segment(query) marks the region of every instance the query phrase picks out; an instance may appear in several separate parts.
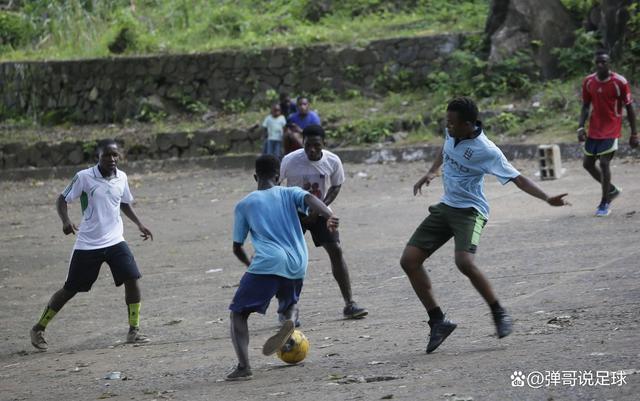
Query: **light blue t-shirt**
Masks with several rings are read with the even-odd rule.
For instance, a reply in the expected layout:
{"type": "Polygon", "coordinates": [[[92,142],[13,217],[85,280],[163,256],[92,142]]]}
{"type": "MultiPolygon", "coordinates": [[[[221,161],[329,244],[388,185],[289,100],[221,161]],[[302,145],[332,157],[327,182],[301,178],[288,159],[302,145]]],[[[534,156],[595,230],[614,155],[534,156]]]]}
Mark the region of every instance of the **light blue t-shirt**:
{"type": "Polygon", "coordinates": [[[298,215],[298,210],[306,213],[307,207],[303,199],[310,194],[298,187],[284,187],[276,186],[266,190],[257,190],[249,194],[236,205],[235,210],[233,237],[233,242],[243,244],[250,232],[255,255],[247,271],[256,274],[272,274],[291,279],[301,279],[305,276],[308,260],[308,252],[298,215]]]}
{"type": "Polygon", "coordinates": [[[462,140],[455,144],[455,139],[446,132],[443,150],[443,176],[444,194],[441,201],[447,205],[458,208],[467,208],[472,207],[488,219],[490,208],[484,193],[484,174],[490,174],[496,176],[500,183],[504,185],[521,174],[510,164],[500,149],[486,137],[479,127],[480,133],[475,138],[462,140]]]}

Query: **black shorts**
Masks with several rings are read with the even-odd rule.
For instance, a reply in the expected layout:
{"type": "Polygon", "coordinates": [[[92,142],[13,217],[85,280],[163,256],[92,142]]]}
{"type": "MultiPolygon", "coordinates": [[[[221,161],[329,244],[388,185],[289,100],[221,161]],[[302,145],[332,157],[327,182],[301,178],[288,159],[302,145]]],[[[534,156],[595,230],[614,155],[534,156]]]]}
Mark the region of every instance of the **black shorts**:
{"type": "Polygon", "coordinates": [[[313,242],[316,247],[320,247],[328,243],[340,243],[338,231],[332,232],[327,228],[327,219],[322,216],[318,216],[315,222],[311,224],[304,224],[302,219],[307,216],[303,214],[299,214],[300,219],[303,232],[310,231],[312,235],[313,242]]]}
{"type": "Polygon", "coordinates": [[[71,258],[68,275],[65,283],[64,288],[71,291],[80,292],[86,292],[90,290],[94,282],[97,280],[101,266],[105,261],[109,266],[116,286],[122,285],[124,281],[131,279],[139,279],[141,275],[134,258],[126,242],[124,241],[109,247],[91,250],[74,250],[71,258]]]}
{"type": "Polygon", "coordinates": [[[587,156],[599,156],[615,152],[618,148],[618,138],[599,139],[587,138],[584,144],[584,154],[587,156]]]}

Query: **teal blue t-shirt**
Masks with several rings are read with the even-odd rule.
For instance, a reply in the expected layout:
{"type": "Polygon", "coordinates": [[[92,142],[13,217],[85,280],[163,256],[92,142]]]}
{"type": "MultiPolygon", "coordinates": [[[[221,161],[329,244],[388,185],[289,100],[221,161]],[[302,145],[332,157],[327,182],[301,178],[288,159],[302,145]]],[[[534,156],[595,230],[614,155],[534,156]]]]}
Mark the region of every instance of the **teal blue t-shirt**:
{"type": "Polygon", "coordinates": [[[291,279],[301,279],[305,276],[308,260],[308,252],[298,215],[298,211],[306,212],[307,208],[304,199],[309,193],[298,187],[284,187],[276,186],[266,190],[257,190],[249,194],[236,205],[233,234],[233,242],[243,244],[250,232],[255,255],[247,271],[256,274],[269,274],[276,275],[291,279]]]}
{"type": "Polygon", "coordinates": [[[441,201],[447,205],[458,208],[466,208],[473,207],[486,218],[488,218],[490,209],[483,190],[484,186],[484,174],[490,174],[496,176],[500,183],[504,185],[521,174],[510,164],[502,152],[493,142],[488,139],[480,127],[477,128],[479,133],[475,138],[461,140],[456,145],[456,140],[446,132],[443,150],[443,176],[444,194],[441,201]]]}

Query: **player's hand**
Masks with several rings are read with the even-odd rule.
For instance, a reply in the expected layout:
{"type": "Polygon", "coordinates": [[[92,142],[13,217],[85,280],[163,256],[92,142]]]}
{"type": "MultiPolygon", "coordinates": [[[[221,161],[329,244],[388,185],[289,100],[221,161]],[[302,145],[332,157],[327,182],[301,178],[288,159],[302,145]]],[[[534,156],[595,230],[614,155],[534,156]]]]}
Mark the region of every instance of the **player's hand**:
{"type": "Polygon", "coordinates": [[[563,198],[569,194],[567,193],[563,193],[565,194],[562,194],[550,197],[547,199],[547,203],[552,206],[571,206],[571,203],[570,203],[564,199],[563,198]]]}
{"type": "Polygon", "coordinates": [[[637,132],[636,134],[631,134],[630,138],[629,139],[629,144],[631,148],[637,148],[640,143],[637,132]]]}
{"type": "Polygon", "coordinates": [[[334,232],[338,230],[339,224],[339,218],[334,215],[331,215],[327,220],[327,227],[330,232],[334,232]]]}
{"type": "Polygon", "coordinates": [[[429,172],[424,176],[414,185],[413,190],[414,196],[415,196],[419,193],[421,193],[421,189],[423,185],[424,185],[428,186],[433,179],[437,176],[435,173],[429,172]]]}
{"type": "Polygon", "coordinates": [[[586,141],[586,137],[585,130],[583,127],[579,127],[577,131],[577,138],[579,142],[584,142],[586,141]]]}
{"type": "Polygon", "coordinates": [[[63,224],[63,232],[65,235],[74,234],[78,231],[78,228],[72,222],[68,222],[63,224]]]}
{"type": "Polygon", "coordinates": [[[153,235],[149,229],[145,226],[142,224],[141,223],[138,227],[141,233],[140,237],[144,239],[142,240],[145,241],[148,239],[154,240],[153,239],[153,235]]]}

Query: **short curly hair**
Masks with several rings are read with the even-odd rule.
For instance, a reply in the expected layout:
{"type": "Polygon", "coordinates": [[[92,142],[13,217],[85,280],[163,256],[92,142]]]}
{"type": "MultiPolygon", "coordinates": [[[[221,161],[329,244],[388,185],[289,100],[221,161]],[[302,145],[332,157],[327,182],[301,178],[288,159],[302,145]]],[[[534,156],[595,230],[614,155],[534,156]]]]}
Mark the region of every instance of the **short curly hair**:
{"type": "Polygon", "coordinates": [[[278,158],[274,156],[269,154],[265,154],[258,157],[255,162],[255,172],[258,177],[268,179],[272,178],[279,174],[280,166],[280,162],[278,158]]]}
{"type": "Polygon", "coordinates": [[[457,97],[449,102],[447,107],[447,111],[457,112],[461,119],[466,122],[470,122],[475,123],[478,118],[478,109],[475,103],[470,98],[464,97],[457,97]]]}

